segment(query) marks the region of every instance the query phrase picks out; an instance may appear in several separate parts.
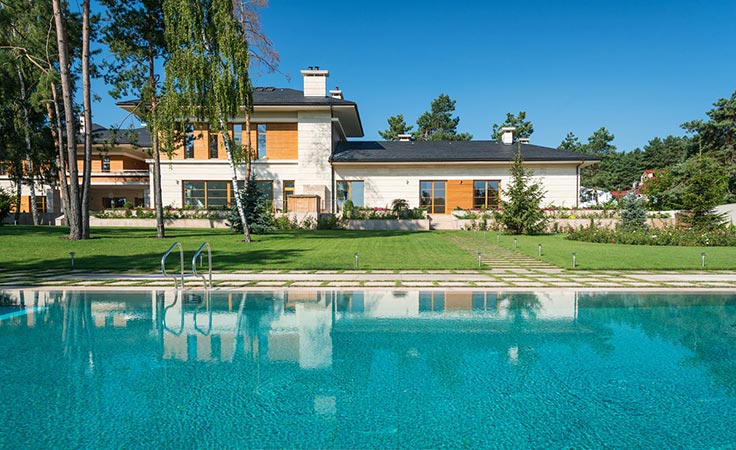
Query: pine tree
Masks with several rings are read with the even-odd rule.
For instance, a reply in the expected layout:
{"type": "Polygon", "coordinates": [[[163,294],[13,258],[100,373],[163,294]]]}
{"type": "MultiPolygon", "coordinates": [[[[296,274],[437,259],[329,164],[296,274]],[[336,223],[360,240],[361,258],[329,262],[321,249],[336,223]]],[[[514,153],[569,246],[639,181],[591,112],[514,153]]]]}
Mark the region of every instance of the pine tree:
{"type": "Polygon", "coordinates": [[[408,134],[414,126],[407,126],[407,125],[402,114],[397,114],[399,115],[389,117],[387,120],[389,128],[383,131],[378,131],[379,135],[386,140],[391,141],[397,140],[399,135],[408,134]]]}
{"type": "Polygon", "coordinates": [[[516,115],[507,112],[506,119],[503,123],[493,125],[491,137],[494,140],[500,140],[501,136],[500,129],[504,127],[515,127],[514,136],[515,140],[521,138],[530,138],[534,131],[533,125],[530,120],[526,120],[526,111],[521,111],[516,115]]]}
{"type": "Polygon", "coordinates": [[[575,152],[582,153],[583,151],[583,146],[573,132],[569,132],[557,148],[558,150],[575,152]]]}
{"type": "Polygon", "coordinates": [[[638,197],[635,193],[631,192],[623,197],[623,206],[621,211],[622,223],[621,225],[624,230],[629,231],[643,230],[647,229],[647,211],[644,205],[644,200],[638,197]]]}
{"type": "Polygon", "coordinates": [[[502,210],[496,214],[496,218],[506,229],[514,234],[538,234],[544,231],[548,220],[541,207],[545,192],[541,183],[532,179],[533,171],[524,167],[520,152],[519,152],[510,169],[511,178],[508,188],[504,191],[505,197],[502,201],[502,210]]]}
{"type": "Polygon", "coordinates": [[[442,94],[431,102],[431,110],[422,114],[417,120],[417,130],[414,134],[414,140],[435,141],[448,140],[457,141],[472,140],[472,135],[468,133],[457,133],[457,128],[459,121],[459,117],[452,117],[455,109],[456,101],[451,99],[447,94],[442,94]]]}
{"type": "Polygon", "coordinates": [[[682,195],[682,207],[692,213],[691,224],[694,229],[711,230],[720,227],[724,221],[724,217],[716,212],[714,208],[724,202],[727,194],[727,176],[718,162],[712,158],[704,155],[699,155],[688,160],[683,167],[684,171],[682,195]]]}

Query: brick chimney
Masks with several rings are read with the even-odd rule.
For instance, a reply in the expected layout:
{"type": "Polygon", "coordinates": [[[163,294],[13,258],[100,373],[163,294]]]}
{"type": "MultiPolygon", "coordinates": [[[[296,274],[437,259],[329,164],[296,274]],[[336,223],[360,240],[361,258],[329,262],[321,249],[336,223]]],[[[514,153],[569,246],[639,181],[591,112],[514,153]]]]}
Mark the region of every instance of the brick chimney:
{"type": "Polygon", "coordinates": [[[309,66],[307,70],[302,70],[301,73],[303,75],[304,83],[304,96],[311,97],[326,97],[327,95],[326,80],[329,75],[329,70],[320,70],[319,66],[309,66]]]}

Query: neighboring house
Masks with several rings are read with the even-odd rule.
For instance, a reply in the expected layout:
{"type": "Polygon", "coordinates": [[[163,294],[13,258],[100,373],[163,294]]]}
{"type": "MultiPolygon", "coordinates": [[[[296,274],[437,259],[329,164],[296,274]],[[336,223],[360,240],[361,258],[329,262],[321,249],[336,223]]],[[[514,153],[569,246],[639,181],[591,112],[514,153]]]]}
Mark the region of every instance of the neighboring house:
{"type": "MultiPolygon", "coordinates": [[[[394,199],[403,198],[413,207],[424,206],[433,214],[448,214],[455,208],[498,208],[501,193],[509,181],[509,168],[518,151],[546,190],[545,204],[573,207],[578,205],[579,169],[599,159],[591,156],[512,141],[513,128],[506,130],[503,141],[458,141],[452,142],[412,141],[379,142],[351,140],[363,136],[364,132],[356,103],[344,99],[340,90],[326,91],[328,71],[310,67],[303,71],[304,91],[282,88],[256,88],[253,93],[254,111],[251,120],[251,142],[255,152],[252,167],[254,178],[278,210],[290,211],[290,201],[303,196],[319,197],[320,211],[338,213],[346,200],[351,200],[356,206],[387,207],[394,199]]],[[[220,134],[190,117],[187,141],[168,159],[162,157],[162,204],[176,207],[216,208],[229,206],[232,202],[231,175],[220,134]]],[[[244,117],[237,117],[228,125],[237,145],[245,144],[244,117]]],[[[137,101],[119,102],[124,109],[132,111],[137,101]]],[[[244,168],[240,168],[240,178],[244,178],[244,168]]]]}

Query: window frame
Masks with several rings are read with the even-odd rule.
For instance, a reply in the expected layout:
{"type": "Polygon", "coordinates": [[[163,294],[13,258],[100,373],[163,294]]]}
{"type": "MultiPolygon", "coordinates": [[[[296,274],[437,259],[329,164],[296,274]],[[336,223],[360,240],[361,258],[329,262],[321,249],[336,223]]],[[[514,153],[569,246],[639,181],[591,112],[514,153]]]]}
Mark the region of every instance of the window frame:
{"type": "Polygon", "coordinates": [[[110,159],[109,155],[102,155],[101,158],[101,172],[104,173],[110,173],[111,171],[110,159]]]}
{"type": "Polygon", "coordinates": [[[219,136],[217,133],[210,131],[209,136],[208,149],[208,153],[209,159],[219,159],[219,136]],[[213,147],[213,140],[214,142],[214,150],[213,147]],[[214,151],[214,157],[213,154],[213,149],[214,151]]]}
{"type": "Polygon", "coordinates": [[[282,212],[288,212],[288,195],[295,195],[295,180],[282,180],[282,212]],[[287,186],[287,183],[291,183],[291,186],[287,186]]]}
{"type": "Polygon", "coordinates": [[[194,133],[194,125],[191,123],[184,123],[184,159],[192,159],[195,157],[194,148],[194,142],[195,138],[194,133]]]}
{"type": "Polygon", "coordinates": [[[336,180],[335,191],[336,208],[338,212],[342,211],[344,203],[349,200],[353,202],[354,206],[359,207],[365,207],[365,180],[336,180]],[[355,183],[359,183],[362,185],[361,194],[362,200],[359,204],[355,203],[354,196],[355,189],[353,187],[355,183]],[[341,190],[339,185],[342,183],[347,183],[348,189],[343,191],[347,192],[347,196],[341,200],[340,195],[341,190]]]}
{"type": "Polygon", "coordinates": [[[473,209],[499,209],[501,202],[501,180],[493,180],[487,179],[485,180],[473,180],[473,209]],[[476,199],[481,197],[476,196],[476,183],[484,183],[484,205],[478,206],[476,199]],[[489,183],[496,183],[495,191],[496,191],[495,205],[489,207],[489,197],[488,193],[489,189],[488,187],[489,183]]]}
{"type": "Polygon", "coordinates": [[[420,180],[419,185],[419,205],[422,207],[427,207],[427,212],[430,214],[446,214],[447,208],[447,180],[420,180]],[[431,186],[429,200],[429,204],[425,204],[422,195],[424,188],[422,187],[423,183],[431,183],[431,186]],[[441,190],[436,188],[438,182],[443,184],[441,191],[443,192],[443,197],[436,197],[435,192],[441,190]],[[436,211],[438,206],[435,201],[438,198],[443,198],[442,211],[436,211]]]}
{"type": "Polygon", "coordinates": [[[260,123],[255,125],[256,131],[256,155],[257,159],[267,159],[267,124],[260,123]]]}

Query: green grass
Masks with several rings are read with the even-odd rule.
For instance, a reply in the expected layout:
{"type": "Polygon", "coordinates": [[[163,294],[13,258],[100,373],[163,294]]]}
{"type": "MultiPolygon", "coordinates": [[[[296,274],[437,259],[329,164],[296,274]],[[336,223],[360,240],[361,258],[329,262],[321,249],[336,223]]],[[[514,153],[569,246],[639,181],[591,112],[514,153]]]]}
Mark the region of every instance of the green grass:
{"type": "MultiPolygon", "coordinates": [[[[176,241],[182,242],[185,252],[185,268],[190,269],[192,255],[204,241],[209,242],[213,250],[213,270],[257,269],[308,270],[350,270],[355,268],[355,253],[359,252],[359,269],[472,269],[478,265],[473,253],[458,247],[449,238],[452,234],[420,232],[375,232],[338,230],[281,232],[267,235],[254,235],[254,242],[247,244],[242,241],[242,236],[223,229],[167,229],[167,239],[155,239],[155,230],[127,228],[92,228],[92,239],[85,241],[70,241],[66,239],[69,229],[60,227],[42,227],[2,226],[0,232],[3,250],[0,254],[0,266],[4,271],[19,270],[70,269],[70,252],[75,251],[75,268],[80,270],[143,271],[159,271],[161,255],[176,241]]],[[[179,265],[178,252],[173,252],[167,261],[169,270],[176,270],[179,265]]]]}
{"type": "MultiPolygon", "coordinates": [[[[377,270],[476,269],[477,265],[476,251],[491,255],[496,249],[496,233],[457,231],[416,232],[320,231],[296,231],[254,236],[254,243],[242,243],[242,237],[227,230],[195,229],[168,229],[166,240],[155,239],[155,230],[130,228],[93,228],[93,239],[86,241],[70,241],[66,239],[68,229],[59,227],[0,226],[0,241],[3,249],[0,253],[0,271],[58,269],[70,269],[70,252],[75,251],[75,268],[82,270],[138,271],[159,272],[161,255],[176,241],[182,242],[185,252],[185,267],[190,270],[191,258],[202,242],[208,241],[213,248],[213,269],[223,271],[243,269],[310,270],[353,270],[355,262],[354,253],[359,252],[359,269],[377,270]]],[[[564,268],[572,268],[572,252],[577,253],[577,270],[678,270],[701,269],[700,252],[706,252],[706,269],[736,269],[736,247],[668,247],[597,244],[566,240],[562,234],[541,236],[517,236],[517,251],[536,258],[539,244],[543,245],[543,261],[564,268]]],[[[513,251],[514,236],[500,234],[499,245],[513,251]]],[[[173,252],[168,261],[169,270],[178,270],[178,252],[173,252]]]]}
{"type": "MultiPolygon", "coordinates": [[[[538,243],[543,245],[543,256],[539,259],[563,268],[572,269],[572,252],[577,254],[577,270],[701,270],[701,253],[706,252],[706,269],[736,269],[736,247],[682,247],[648,246],[591,243],[567,240],[564,235],[520,236],[500,235],[500,246],[513,251],[513,237],[517,237],[517,251],[534,258],[538,258],[538,243]]],[[[486,237],[492,244],[496,244],[496,233],[487,233],[486,237]]],[[[483,241],[483,233],[475,233],[477,241],[483,241]]]]}

